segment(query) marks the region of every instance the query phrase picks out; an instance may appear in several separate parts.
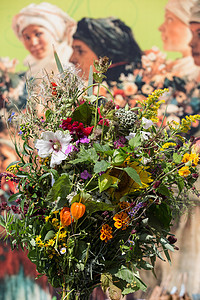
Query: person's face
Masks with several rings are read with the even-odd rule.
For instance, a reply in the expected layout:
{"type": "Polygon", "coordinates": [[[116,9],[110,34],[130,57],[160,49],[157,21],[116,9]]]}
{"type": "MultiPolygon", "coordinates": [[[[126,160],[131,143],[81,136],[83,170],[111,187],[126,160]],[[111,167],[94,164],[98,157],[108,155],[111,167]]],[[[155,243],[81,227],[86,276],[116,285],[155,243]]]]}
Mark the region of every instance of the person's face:
{"type": "Polygon", "coordinates": [[[75,66],[80,68],[81,70],[81,75],[83,75],[88,79],[90,67],[92,65],[93,67],[94,60],[98,59],[98,58],[94,52],[82,41],[77,39],[74,39],[72,44],[73,52],[71,56],[69,61],[75,65],[75,66]]]}
{"type": "Polygon", "coordinates": [[[184,23],[177,17],[171,12],[168,10],[166,10],[164,23],[158,28],[161,32],[161,38],[162,36],[164,50],[169,51],[177,51],[182,53],[190,50],[188,45],[190,40],[191,40],[191,33],[188,26],[184,23]]]}
{"type": "Polygon", "coordinates": [[[192,49],[192,54],[194,61],[196,65],[200,66],[200,23],[191,23],[190,25],[190,29],[192,33],[192,38],[190,42],[190,45],[192,49]]]}
{"type": "Polygon", "coordinates": [[[39,60],[42,59],[48,55],[53,51],[53,44],[55,44],[55,40],[53,36],[48,30],[43,27],[36,25],[29,25],[24,29],[22,33],[22,37],[23,43],[25,47],[35,58],[39,60]]]}

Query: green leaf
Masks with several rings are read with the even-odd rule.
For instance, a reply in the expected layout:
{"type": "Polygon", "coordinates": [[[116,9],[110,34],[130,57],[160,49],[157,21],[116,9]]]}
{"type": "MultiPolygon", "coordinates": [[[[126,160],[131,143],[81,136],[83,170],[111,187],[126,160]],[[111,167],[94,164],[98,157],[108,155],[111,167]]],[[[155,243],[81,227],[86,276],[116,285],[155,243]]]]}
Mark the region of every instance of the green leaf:
{"type": "Polygon", "coordinates": [[[44,239],[44,240],[48,240],[53,238],[55,236],[55,232],[53,230],[49,230],[51,231],[48,231],[44,239]]]}
{"type": "Polygon", "coordinates": [[[170,193],[168,189],[164,184],[160,184],[158,188],[158,192],[162,194],[163,195],[164,195],[168,197],[170,196],[170,193]]]}
{"type": "Polygon", "coordinates": [[[54,55],[57,67],[59,72],[62,73],[64,72],[64,70],[61,63],[56,51],[54,51],[54,55]]]}
{"type": "Polygon", "coordinates": [[[35,249],[28,252],[28,255],[27,255],[31,262],[32,262],[37,265],[38,261],[37,251],[35,249]]]}
{"type": "Polygon", "coordinates": [[[118,154],[113,157],[113,162],[112,160],[113,165],[118,166],[122,165],[123,161],[124,163],[125,157],[124,156],[119,153],[120,154],[118,154]]]}
{"type": "Polygon", "coordinates": [[[126,167],[128,168],[124,168],[124,170],[137,184],[142,185],[141,180],[139,175],[136,171],[136,170],[130,167],[126,167]]]}
{"type": "Polygon", "coordinates": [[[80,150],[80,152],[78,154],[78,158],[71,161],[72,164],[76,164],[78,163],[85,162],[87,161],[96,163],[96,162],[99,158],[99,157],[96,152],[94,148],[86,149],[82,147],[80,150]]]}
{"type": "Polygon", "coordinates": [[[87,100],[88,102],[92,103],[96,101],[97,99],[98,98],[94,95],[89,95],[91,96],[84,96],[83,98],[87,100]]]}
{"type": "Polygon", "coordinates": [[[104,172],[110,167],[110,163],[106,161],[102,160],[101,161],[97,161],[94,166],[94,172],[97,173],[104,172]]]}
{"type": "Polygon", "coordinates": [[[171,265],[171,259],[169,253],[167,249],[163,248],[165,255],[170,265],[171,265]]]}
{"type": "Polygon", "coordinates": [[[115,184],[118,180],[118,178],[111,176],[108,174],[102,174],[98,179],[98,183],[100,192],[101,192],[107,189],[113,184],[115,184]]]}
{"type": "Polygon", "coordinates": [[[140,288],[136,289],[134,286],[133,288],[129,287],[128,288],[124,288],[122,292],[122,295],[126,295],[136,292],[136,290],[137,290],[140,288]]]}
{"type": "Polygon", "coordinates": [[[104,153],[110,151],[111,151],[111,149],[108,144],[102,145],[98,143],[94,143],[93,146],[97,152],[101,152],[104,153]]]}
{"type": "Polygon", "coordinates": [[[49,122],[51,119],[51,115],[52,117],[53,113],[50,109],[47,109],[46,113],[45,111],[45,117],[47,122],[49,122]]]}
{"type": "Polygon", "coordinates": [[[16,193],[10,196],[8,200],[9,202],[17,200],[19,198],[21,198],[19,197],[23,195],[22,194],[18,192],[19,193],[16,193]]]}
{"type": "MultiPolygon", "coordinates": [[[[118,271],[118,272],[114,274],[114,276],[126,281],[127,282],[131,284],[135,283],[137,285],[138,289],[142,289],[140,290],[145,291],[147,287],[146,286],[142,281],[139,276],[139,274],[133,272],[133,270],[131,270],[125,267],[126,266],[121,266],[121,267],[118,271]]],[[[121,293],[125,294],[124,291],[121,293]]]]}
{"type": "Polygon", "coordinates": [[[129,145],[133,147],[139,147],[141,144],[141,138],[139,134],[136,134],[135,137],[131,138],[129,141],[129,145]]]}
{"type": "Polygon", "coordinates": [[[63,174],[56,180],[53,186],[50,190],[45,200],[48,201],[52,202],[58,200],[58,198],[65,200],[67,196],[70,192],[71,190],[71,182],[70,182],[68,174],[63,174]]]}
{"type": "Polygon", "coordinates": [[[93,67],[91,64],[89,74],[88,85],[89,86],[90,86],[87,91],[88,96],[93,96],[93,87],[91,86],[93,83],[93,67]]]}
{"type": "Polygon", "coordinates": [[[168,230],[170,226],[171,218],[172,220],[171,210],[169,206],[165,203],[163,201],[160,205],[152,204],[148,209],[146,212],[146,214],[149,219],[149,224],[150,224],[156,228],[161,231],[164,229],[168,230]]]}
{"type": "Polygon", "coordinates": [[[155,238],[153,236],[148,234],[149,233],[144,233],[140,235],[139,239],[142,241],[151,241],[155,238]]]}
{"type": "Polygon", "coordinates": [[[85,125],[89,125],[91,124],[92,116],[92,111],[89,105],[86,102],[82,104],[75,109],[72,115],[72,122],[76,121],[81,122],[85,125]]]}
{"type": "Polygon", "coordinates": [[[128,283],[132,283],[134,279],[134,275],[133,271],[132,271],[124,266],[122,265],[118,271],[119,272],[117,272],[113,275],[121,279],[126,280],[128,283]]]}
{"type": "Polygon", "coordinates": [[[173,152],[173,161],[177,164],[181,163],[182,159],[182,155],[175,152],[174,154],[173,152]]]}
{"type": "Polygon", "coordinates": [[[168,241],[168,240],[161,237],[160,240],[161,245],[162,243],[163,248],[167,249],[173,252],[174,252],[174,248],[168,241]]]}
{"type": "Polygon", "coordinates": [[[111,205],[113,204],[109,204],[102,202],[91,201],[88,201],[84,202],[84,203],[86,207],[86,211],[90,214],[95,213],[93,212],[104,211],[113,211],[115,207],[115,206],[111,205]]]}
{"type": "Polygon", "coordinates": [[[184,180],[183,178],[177,178],[177,183],[180,194],[181,193],[185,185],[184,180]]]}

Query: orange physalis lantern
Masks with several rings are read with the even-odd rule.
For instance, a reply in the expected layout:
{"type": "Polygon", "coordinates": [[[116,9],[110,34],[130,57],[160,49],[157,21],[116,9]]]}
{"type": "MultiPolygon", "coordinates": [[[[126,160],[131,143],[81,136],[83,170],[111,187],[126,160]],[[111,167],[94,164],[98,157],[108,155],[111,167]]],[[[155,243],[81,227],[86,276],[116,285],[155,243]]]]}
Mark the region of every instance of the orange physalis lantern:
{"type": "Polygon", "coordinates": [[[78,220],[80,218],[84,215],[86,209],[85,205],[79,202],[74,202],[71,206],[71,213],[74,219],[78,220]]]}
{"type": "Polygon", "coordinates": [[[63,226],[67,226],[71,224],[74,221],[71,215],[70,210],[68,207],[64,207],[61,211],[60,213],[60,217],[61,223],[63,226]]]}

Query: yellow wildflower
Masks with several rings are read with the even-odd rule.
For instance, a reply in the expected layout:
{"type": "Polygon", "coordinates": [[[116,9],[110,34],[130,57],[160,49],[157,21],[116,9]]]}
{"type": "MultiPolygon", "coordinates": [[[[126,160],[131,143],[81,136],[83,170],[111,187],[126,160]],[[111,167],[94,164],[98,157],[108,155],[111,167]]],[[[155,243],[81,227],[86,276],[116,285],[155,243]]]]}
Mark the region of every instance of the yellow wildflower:
{"type": "Polygon", "coordinates": [[[39,247],[43,247],[44,246],[44,242],[42,242],[41,240],[37,243],[39,247]]]}
{"type": "Polygon", "coordinates": [[[46,216],[45,218],[45,222],[48,222],[50,218],[50,216],[46,216]]]}
{"type": "Polygon", "coordinates": [[[190,173],[191,175],[191,173],[188,166],[186,166],[182,167],[179,171],[179,175],[183,177],[187,177],[190,173]]]}
{"type": "Polygon", "coordinates": [[[188,117],[188,114],[184,120],[184,117],[181,121],[180,130],[183,132],[188,132],[190,130],[192,122],[196,122],[196,120],[200,120],[200,115],[198,114],[194,115],[189,115],[188,117]]]}
{"type": "Polygon", "coordinates": [[[101,232],[100,238],[101,240],[106,242],[107,244],[107,241],[113,238],[112,233],[112,227],[111,227],[107,224],[105,224],[101,227],[103,228],[99,231],[101,232]]]}
{"type": "Polygon", "coordinates": [[[58,219],[57,218],[53,218],[52,221],[53,224],[58,222],[58,219]]]}
{"type": "Polygon", "coordinates": [[[191,160],[193,164],[196,165],[198,164],[199,158],[198,154],[194,153],[191,153],[190,156],[190,162],[191,160]]]}
{"type": "Polygon", "coordinates": [[[55,244],[55,240],[51,239],[49,240],[48,241],[48,246],[53,246],[55,244]]]}
{"type": "Polygon", "coordinates": [[[113,218],[114,222],[115,220],[114,226],[119,229],[120,228],[122,227],[122,230],[126,229],[129,223],[129,217],[127,213],[125,212],[121,212],[117,214],[115,214],[115,216],[113,218]]]}
{"type": "Polygon", "coordinates": [[[37,243],[41,241],[41,235],[38,235],[35,240],[36,240],[36,244],[37,243]]]}
{"type": "Polygon", "coordinates": [[[190,161],[190,154],[189,153],[185,153],[182,159],[183,164],[184,163],[188,163],[186,162],[190,161]]]}
{"type": "Polygon", "coordinates": [[[160,151],[164,151],[164,149],[168,149],[167,148],[176,146],[176,143],[170,142],[163,144],[161,148],[160,147],[160,151]]]}
{"type": "Polygon", "coordinates": [[[49,161],[49,157],[45,157],[47,158],[41,158],[39,159],[39,163],[43,165],[47,165],[48,161],[49,161]]]}
{"type": "Polygon", "coordinates": [[[192,165],[197,165],[199,160],[199,156],[195,153],[190,153],[192,154],[187,153],[185,154],[184,155],[182,161],[183,163],[187,163],[190,162],[194,164],[192,165]]]}
{"type": "Polygon", "coordinates": [[[62,231],[59,235],[59,239],[62,239],[66,237],[67,236],[67,232],[65,230],[63,233],[62,231]]]}

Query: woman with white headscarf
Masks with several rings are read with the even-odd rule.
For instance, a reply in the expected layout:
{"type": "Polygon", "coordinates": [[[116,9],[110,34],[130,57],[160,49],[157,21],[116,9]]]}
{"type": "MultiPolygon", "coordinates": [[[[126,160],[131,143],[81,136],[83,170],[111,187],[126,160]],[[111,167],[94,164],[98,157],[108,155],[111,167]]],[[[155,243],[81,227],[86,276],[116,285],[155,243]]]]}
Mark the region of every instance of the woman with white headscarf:
{"type": "Polygon", "coordinates": [[[163,24],[159,28],[163,42],[163,46],[166,51],[180,52],[182,56],[181,58],[175,61],[172,67],[172,71],[176,76],[180,77],[184,77],[189,80],[196,79],[199,73],[199,69],[194,63],[193,58],[191,55],[191,49],[189,43],[192,37],[189,27],[190,10],[195,1],[196,0],[169,0],[165,7],[165,19],[163,24]]]}
{"type": "Polygon", "coordinates": [[[200,0],[196,1],[191,10],[190,21],[190,29],[192,33],[192,39],[190,43],[190,45],[192,49],[192,54],[194,61],[196,65],[200,66],[200,26],[200,0]]]}
{"type": "Polygon", "coordinates": [[[25,59],[24,63],[29,69],[28,76],[40,77],[46,69],[47,72],[57,72],[57,68],[54,56],[54,50],[56,51],[62,64],[67,65],[72,52],[71,44],[72,42],[72,36],[76,29],[76,22],[58,7],[49,3],[44,2],[39,4],[31,4],[21,10],[13,19],[12,27],[16,35],[30,53],[30,55],[25,59]]]}

